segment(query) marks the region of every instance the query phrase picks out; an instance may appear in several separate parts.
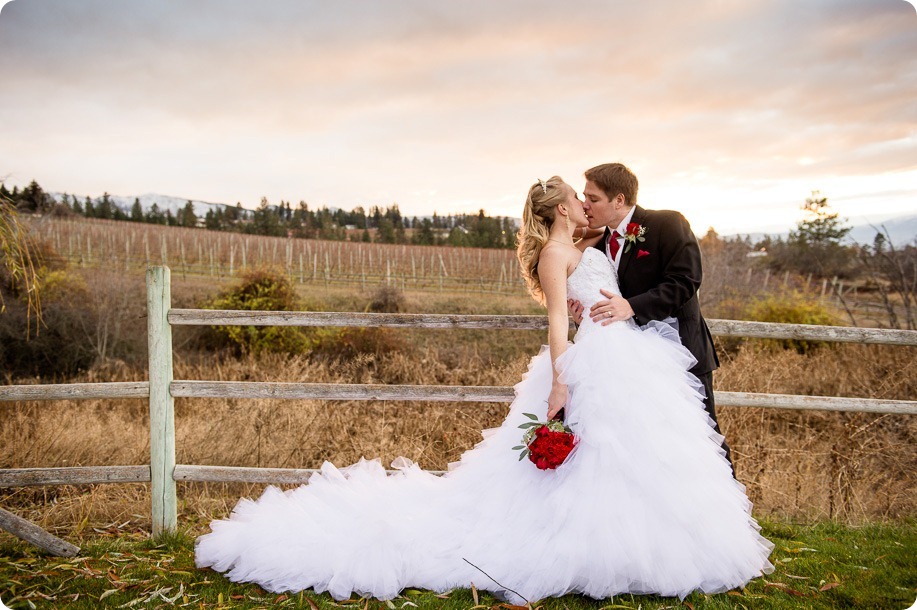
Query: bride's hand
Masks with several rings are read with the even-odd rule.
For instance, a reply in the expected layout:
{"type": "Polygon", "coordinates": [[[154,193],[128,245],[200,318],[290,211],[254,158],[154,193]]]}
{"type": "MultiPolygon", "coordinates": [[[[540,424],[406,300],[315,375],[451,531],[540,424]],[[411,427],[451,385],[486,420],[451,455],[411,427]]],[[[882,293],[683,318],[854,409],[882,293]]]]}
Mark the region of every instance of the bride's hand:
{"type": "Polygon", "coordinates": [[[567,386],[559,383],[554,383],[551,390],[548,401],[548,406],[547,419],[550,420],[565,406],[567,399],[567,386]]]}
{"type": "Polygon", "coordinates": [[[581,324],[583,319],[584,308],[581,302],[571,298],[567,298],[567,304],[568,312],[577,326],[581,324]]]}

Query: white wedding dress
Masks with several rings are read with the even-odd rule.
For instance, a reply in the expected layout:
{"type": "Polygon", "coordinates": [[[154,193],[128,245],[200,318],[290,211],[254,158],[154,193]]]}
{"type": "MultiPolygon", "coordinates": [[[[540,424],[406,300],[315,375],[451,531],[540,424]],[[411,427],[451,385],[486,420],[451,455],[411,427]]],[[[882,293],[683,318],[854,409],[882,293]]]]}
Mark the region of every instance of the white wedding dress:
{"type": "MultiPolygon", "coordinates": [[[[556,363],[570,392],[565,419],[580,441],[562,466],[543,472],[510,448],[519,445],[526,412],[545,420],[551,377],[550,352],[545,348],[533,358],[502,426],[484,432],[484,440],[463,454],[444,476],[430,475],[402,457],[395,461],[396,474],[388,475],[378,460],[364,460],[341,470],[328,462],[301,487],[285,492],[269,486],[258,500],[241,499],[229,519],[212,521],[212,532],[197,539],[196,565],[224,572],[230,580],[257,583],[269,591],[327,590],[337,600],[356,594],[390,600],[406,587],[443,591],[472,585],[518,603],[577,592],[599,599],[626,592],[684,597],[694,590],[712,593],[739,587],[774,568],[768,560],[773,544],[761,536],[743,486],[733,478],[721,441],[703,407],[698,381],[687,372],[695,361],[687,350],[664,335],[669,327],[639,330],[632,322],[599,326],[586,317],[572,344],[556,363]]],[[[568,281],[568,293],[587,308],[601,298],[600,287],[618,292],[614,272],[603,253],[590,247],[568,281]]]]}

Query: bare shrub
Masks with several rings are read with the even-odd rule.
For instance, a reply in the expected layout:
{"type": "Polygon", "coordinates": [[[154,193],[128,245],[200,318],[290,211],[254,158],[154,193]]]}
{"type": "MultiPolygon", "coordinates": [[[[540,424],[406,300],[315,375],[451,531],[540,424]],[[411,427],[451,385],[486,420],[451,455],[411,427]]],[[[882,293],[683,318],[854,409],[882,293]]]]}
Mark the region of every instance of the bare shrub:
{"type": "Polygon", "coordinates": [[[136,296],[143,293],[143,283],[136,277],[126,277],[107,270],[83,270],[64,268],[56,270],[44,270],[41,281],[44,298],[42,329],[38,335],[28,339],[23,335],[27,313],[24,303],[12,303],[7,313],[0,317],[0,367],[9,379],[23,377],[66,378],[112,359],[124,360],[134,363],[143,362],[146,350],[145,303],[136,296]]]}
{"type": "Polygon", "coordinates": [[[405,299],[404,295],[397,287],[387,284],[381,284],[374,292],[367,307],[368,311],[383,313],[396,313],[404,311],[405,305],[405,299]]]}

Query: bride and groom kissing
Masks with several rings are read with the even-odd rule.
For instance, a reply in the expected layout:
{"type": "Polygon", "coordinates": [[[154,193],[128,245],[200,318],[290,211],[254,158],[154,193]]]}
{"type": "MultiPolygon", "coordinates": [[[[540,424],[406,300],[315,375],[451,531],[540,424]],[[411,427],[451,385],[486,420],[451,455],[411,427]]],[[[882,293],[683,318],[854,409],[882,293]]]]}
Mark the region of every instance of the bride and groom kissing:
{"type": "Polygon", "coordinates": [[[636,205],[638,182],[632,172],[619,163],[589,169],[583,199],[559,177],[538,181],[527,190],[516,254],[532,297],[548,307],[548,347],[532,358],[501,426],[483,432],[483,439],[438,477],[402,457],[394,461],[395,474],[388,474],[379,460],[363,460],[342,469],[326,461],[305,485],[285,492],[269,486],[258,500],[241,499],[228,518],[211,522],[212,532],[197,539],[195,563],[225,573],[231,581],[255,582],[271,592],[327,591],[338,601],[355,594],[389,600],[408,587],[440,592],[475,586],[518,604],[574,592],[600,599],[624,593],[685,597],[696,590],[712,594],[739,587],[774,568],[768,559],[774,545],[761,535],[743,486],[735,478],[714,419],[711,374],[718,362],[696,298],[702,275],[700,250],[686,220],[677,212],[649,211],[636,205]],[[558,467],[545,470],[518,458],[520,429],[532,426],[532,419],[552,419],[560,410],[576,444],[558,467]],[[569,341],[569,313],[580,323],[572,345],[569,341]]]}
{"type": "MultiPolygon", "coordinates": [[[[705,409],[715,424],[716,432],[720,432],[715,412],[712,373],[719,365],[710,332],[700,310],[698,294],[703,274],[700,248],[687,220],[678,211],[648,210],[637,205],[638,181],[637,176],[621,163],[607,163],[586,170],[583,207],[589,222],[589,229],[598,230],[598,235],[589,236],[588,230],[583,232],[587,244],[605,253],[617,272],[621,297],[602,290],[607,299],[593,306],[590,313],[592,319],[609,323],[633,318],[641,327],[652,321],[666,321],[677,330],[681,342],[698,361],[690,370],[703,384],[705,409]]],[[[577,324],[582,323],[583,305],[569,298],[568,303],[569,312],[577,324]]],[[[724,440],[723,447],[731,464],[730,449],[724,440]]]]}

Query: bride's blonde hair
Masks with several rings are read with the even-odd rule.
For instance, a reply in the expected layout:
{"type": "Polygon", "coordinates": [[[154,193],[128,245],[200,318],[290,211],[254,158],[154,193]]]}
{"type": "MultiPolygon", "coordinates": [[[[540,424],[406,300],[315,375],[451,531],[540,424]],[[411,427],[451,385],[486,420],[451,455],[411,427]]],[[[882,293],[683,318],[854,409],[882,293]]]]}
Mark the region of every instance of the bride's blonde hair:
{"type": "Polygon", "coordinates": [[[530,293],[535,300],[544,305],[545,301],[537,270],[540,254],[549,237],[549,231],[556,217],[556,205],[566,202],[567,194],[562,187],[565,183],[560,177],[554,176],[548,180],[535,183],[529,190],[522,216],[522,225],[517,234],[517,254],[522,274],[530,293]]]}

